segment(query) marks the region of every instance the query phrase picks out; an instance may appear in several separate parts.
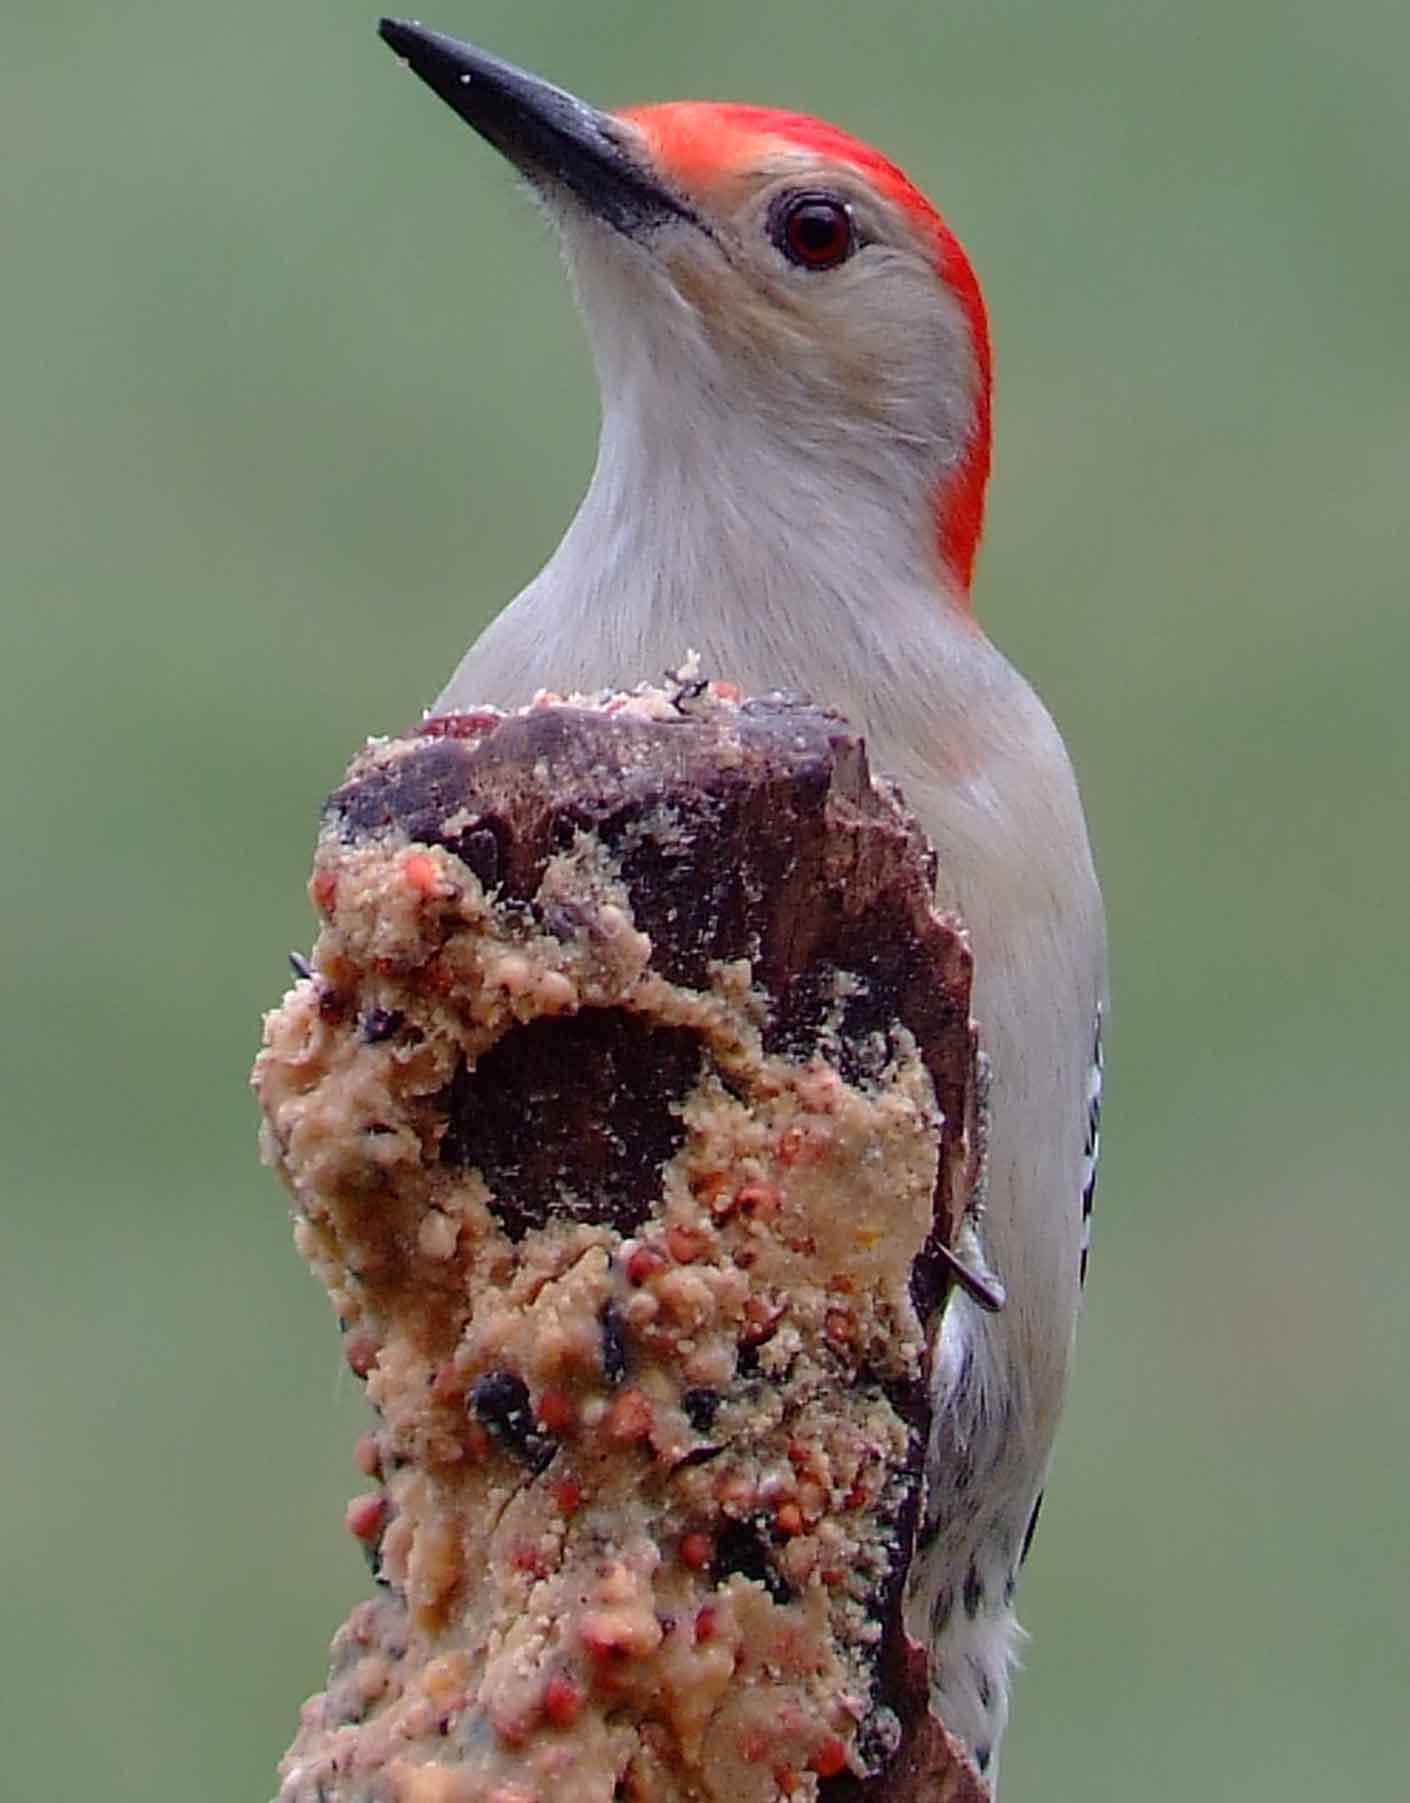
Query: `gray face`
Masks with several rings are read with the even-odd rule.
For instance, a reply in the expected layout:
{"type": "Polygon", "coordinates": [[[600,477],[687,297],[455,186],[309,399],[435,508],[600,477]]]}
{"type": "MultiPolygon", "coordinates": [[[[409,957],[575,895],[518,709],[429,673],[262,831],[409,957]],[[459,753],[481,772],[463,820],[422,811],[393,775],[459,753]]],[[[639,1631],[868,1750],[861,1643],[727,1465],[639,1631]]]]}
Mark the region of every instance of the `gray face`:
{"type": "Polygon", "coordinates": [[[934,247],[895,201],[877,192],[858,168],[762,133],[752,140],[728,134],[716,166],[673,169],[641,123],[599,111],[547,82],[458,41],[413,25],[383,21],[382,36],[458,114],[529,178],[554,213],[563,235],[607,387],[620,392],[626,374],[639,381],[643,354],[671,365],[673,383],[694,372],[707,388],[728,382],[738,403],[753,407],[790,439],[849,442],[875,435],[889,462],[898,453],[934,483],[958,462],[970,440],[977,383],[976,357],[962,309],[935,272],[934,247]]]}

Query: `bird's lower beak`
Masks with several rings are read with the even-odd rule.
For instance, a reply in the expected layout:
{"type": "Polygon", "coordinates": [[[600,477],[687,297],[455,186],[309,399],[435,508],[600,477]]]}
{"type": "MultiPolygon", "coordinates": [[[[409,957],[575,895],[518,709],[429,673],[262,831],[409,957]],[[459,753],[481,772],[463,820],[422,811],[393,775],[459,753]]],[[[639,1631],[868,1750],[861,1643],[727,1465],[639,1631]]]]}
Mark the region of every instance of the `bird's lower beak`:
{"type": "Polygon", "coordinates": [[[626,126],[543,80],[464,43],[416,24],[383,18],[379,35],[455,112],[541,189],[567,191],[588,211],[625,235],[636,237],[676,220],[697,221],[687,204],[664,185],[639,156],[626,126]]]}

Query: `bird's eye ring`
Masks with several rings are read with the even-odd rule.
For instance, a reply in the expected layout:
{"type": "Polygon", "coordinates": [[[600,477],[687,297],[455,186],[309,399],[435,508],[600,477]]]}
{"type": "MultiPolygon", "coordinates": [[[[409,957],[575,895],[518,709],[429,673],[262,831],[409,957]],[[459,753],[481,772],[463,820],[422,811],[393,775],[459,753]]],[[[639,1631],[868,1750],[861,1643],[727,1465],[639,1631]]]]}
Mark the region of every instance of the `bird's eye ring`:
{"type": "Polygon", "coordinates": [[[856,246],[851,211],[842,201],[829,194],[805,193],[790,196],[773,214],[771,234],[778,249],[794,264],[810,270],[830,269],[845,261],[856,246]]]}

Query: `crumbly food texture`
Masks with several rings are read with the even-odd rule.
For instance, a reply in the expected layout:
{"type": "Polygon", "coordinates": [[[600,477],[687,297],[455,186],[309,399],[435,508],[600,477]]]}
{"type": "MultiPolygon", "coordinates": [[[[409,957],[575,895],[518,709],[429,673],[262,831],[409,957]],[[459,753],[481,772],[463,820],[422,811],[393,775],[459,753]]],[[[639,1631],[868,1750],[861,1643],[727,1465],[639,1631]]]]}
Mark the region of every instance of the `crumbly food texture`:
{"type": "MultiPolygon", "coordinates": [[[[532,897],[512,897],[444,845],[413,838],[397,821],[353,834],[335,820],[323,830],[310,890],[322,922],[310,969],[268,1018],[255,1074],[265,1155],[293,1193],[296,1245],[326,1288],[377,1419],[357,1458],[375,1487],[348,1507],[380,1588],[338,1632],[327,1689],[307,1703],[281,1773],[280,1803],[754,1803],[848,1795],[892,1758],[904,1730],[887,1694],[896,1604],[917,1512],[927,1337],[911,1278],[934,1227],[941,1120],[927,1064],[903,1025],[865,1072],[847,1070],[837,1042],[855,974],[835,971],[836,1009],[804,1055],[768,1044],[770,1004],[748,957],[710,961],[696,983],[661,970],[621,872],[621,851],[585,824],[544,861],[532,897]],[[612,1085],[645,1067],[661,1075],[660,1096],[618,1095],[612,1085]],[[556,1085],[587,1087],[554,1125],[556,1085]]],[[[411,739],[368,747],[380,770],[415,752],[411,739]]],[[[663,814],[640,831],[673,831],[663,814]]]]}

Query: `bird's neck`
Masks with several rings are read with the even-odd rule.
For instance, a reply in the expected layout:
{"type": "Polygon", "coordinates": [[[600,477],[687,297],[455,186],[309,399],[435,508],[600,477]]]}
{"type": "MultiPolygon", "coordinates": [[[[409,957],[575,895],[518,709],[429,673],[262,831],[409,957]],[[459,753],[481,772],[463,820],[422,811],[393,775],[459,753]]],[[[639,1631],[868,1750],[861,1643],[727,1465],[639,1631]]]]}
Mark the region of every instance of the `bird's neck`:
{"type": "Polygon", "coordinates": [[[541,644],[542,667],[556,684],[622,682],[658,676],[695,648],[708,670],[751,689],[795,688],[873,722],[889,691],[915,684],[918,662],[940,677],[954,647],[978,637],[936,559],[925,473],[904,453],[888,456],[863,439],[828,442],[821,431],[785,443],[758,413],[675,394],[666,380],[607,409],[591,486],[559,549],[523,599],[560,645],[541,644]]]}

